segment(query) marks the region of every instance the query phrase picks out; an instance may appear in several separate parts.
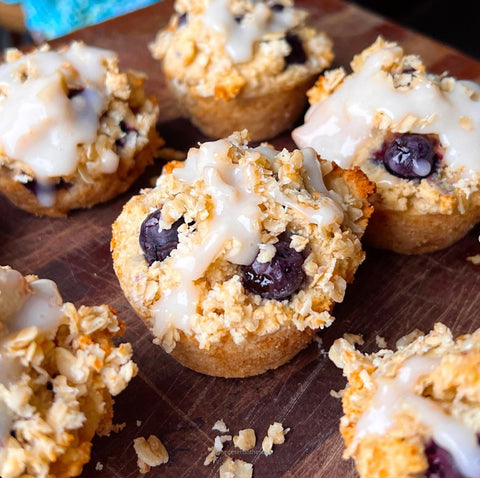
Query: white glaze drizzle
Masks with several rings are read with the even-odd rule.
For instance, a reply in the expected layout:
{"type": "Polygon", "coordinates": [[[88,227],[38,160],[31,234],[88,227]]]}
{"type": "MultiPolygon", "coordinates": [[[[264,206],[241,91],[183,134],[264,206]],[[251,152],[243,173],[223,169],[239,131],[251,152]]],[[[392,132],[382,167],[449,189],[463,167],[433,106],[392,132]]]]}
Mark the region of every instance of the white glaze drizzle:
{"type": "Polygon", "coordinates": [[[268,6],[261,2],[256,2],[252,12],[247,14],[240,23],[236,22],[234,16],[228,8],[229,0],[212,0],[205,11],[203,20],[206,25],[223,34],[226,36],[225,49],[235,64],[248,61],[252,58],[254,44],[261,39],[268,33],[282,32],[294,27],[296,15],[293,8],[287,7],[280,11],[272,11],[268,6]]]}
{"type": "MultiPolygon", "coordinates": [[[[0,318],[1,325],[0,342],[0,384],[7,386],[16,382],[20,379],[23,369],[20,361],[9,354],[5,346],[9,335],[28,327],[36,327],[45,335],[52,338],[56,332],[63,314],[63,304],[57,288],[53,281],[42,279],[35,280],[29,283],[30,288],[27,294],[16,294],[15,288],[23,287],[24,279],[20,273],[12,269],[0,268],[0,318]],[[11,307],[13,301],[15,306],[11,307]]],[[[0,401],[0,444],[9,433],[13,420],[13,416],[4,403],[0,401]]]]}
{"type": "Polygon", "coordinates": [[[480,447],[477,442],[476,435],[458,420],[448,415],[430,399],[414,394],[414,388],[420,377],[431,373],[440,363],[440,359],[421,356],[415,356],[406,360],[395,379],[378,379],[378,387],[369,409],[362,415],[357,424],[355,434],[356,441],[369,434],[384,434],[393,426],[395,414],[401,410],[406,408],[413,411],[417,415],[419,420],[430,428],[435,442],[451,454],[458,468],[466,478],[478,478],[480,474],[480,447]]]}
{"type": "MultiPolygon", "coordinates": [[[[233,163],[227,155],[232,145],[228,140],[222,139],[217,141],[203,144],[197,149],[190,150],[184,167],[175,170],[172,174],[179,180],[190,185],[201,179],[204,183],[205,193],[213,198],[214,210],[210,218],[205,240],[189,249],[181,242],[171,256],[171,266],[179,273],[179,284],[174,288],[163,291],[163,296],[153,305],[154,333],[159,338],[163,337],[170,326],[187,332],[191,330],[190,319],[196,312],[199,294],[194,282],[202,276],[221,251],[227,242],[234,245],[224,258],[234,264],[243,265],[251,264],[257,256],[261,242],[260,228],[261,212],[259,205],[263,199],[249,188],[251,171],[248,166],[233,163]]],[[[299,204],[281,192],[279,185],[275,181],[272,193],[275,200],[286,207],[290,207],[301,213],[312,223],[322,225],[343,220],[343,214],[340,207],[330,198],[324,184],[319,162],[314,150],[304,150],[304,161],[309,191],[317,190],[325,194],[315,202],[320,206],[315,208],[299,204]]],[[[271,148],[263,146],[254,149],[245,148],[246,154],[260,153],[272,163],[278,152],[271,148]]]]}
{"type": "MultiPolygon", "coordinates": [[[[43,206],[52,206],[55,198],[53,188],[47,189],[58,177],[71,175],[75,170],[78,162],[77,145],[92,143],[95,139],[99,124],[99,118],[106,102],[106,91],[104,85],[106,70],[105,63],[115,56],[112,52],[75,43],[63,52],[43,51],[23,56],[19,60],[0,66],[0,89],[6,92],[5,96],[0,95],[0,144],[9,158],[24,162],[32,168],[36,180],[44,186],[44,193],[39,198],[43,206]],[[84,89],[71,99],[67,97],[65,76],[72,76],[72,71],[84,89]],[[21,81],[21,72],[27,69],[30,75],[25,81],[21,81]]],[[[114,162],[110,161],[106,166],[108,172],[114,171],[114,162]]]]}
{"type": "Polygon", "coordinates": [[[463,169],[465,174],[480,169],[480,104],[478,100],[472,100],[467,92],[466,87],[480,93],[480,87],[472,82],[456,81],[451,91],[443,91],[431,79],[419,76],[419,82],[411,89],[394,88],[391,76],[382,69],[400,57],[403,53],[400,47],[386,47],[369,56],[359,72],[347,77],[331,96],[311,106],[305,117],[305,124],[295,129],[291,135],[299,147],[312,146],[323,158],[333,161],[345,168],[351,167],[355,152],[360,145],[368,138],[374,128],[373,121],[376,113],[383,113],[393,121],[393,128],[409,115],[413,115],[426,122],[421,125],[415,125],[409,132],[425,134],[437,134],[445,149],[444,162],[454,169],[463,169]],[[472,129],[462,127],[462,118],[470,118],[472,129]]]}

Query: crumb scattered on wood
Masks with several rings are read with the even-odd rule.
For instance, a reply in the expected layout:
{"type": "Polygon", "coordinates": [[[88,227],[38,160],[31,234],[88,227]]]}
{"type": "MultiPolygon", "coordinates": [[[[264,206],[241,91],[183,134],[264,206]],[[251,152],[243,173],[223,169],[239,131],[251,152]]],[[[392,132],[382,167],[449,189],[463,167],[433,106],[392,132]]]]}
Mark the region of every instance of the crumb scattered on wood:
{"type": "Polygon", "coordinates": [[[141,437],[134,439],[134,448],[137,455],[137,463],[140,473],[147,473],[151,468],[168,462],[169,457],[166,449],[158,437],[154,435],[150,435],[147,441],[144,437],[141,437]]]}
{"type": "Polygon", "coordinates": [[[103,469],[103,464],[101,462],[97,462],[95,466],[95,470],[100,471],[104,470],[103,469]]]}
{"type": "Polygon", "coordinates": [[[236,447],[244,451],[248,451],[255,447],[256,441],[255,431],[250,428],[248,429],[239,430],[239,434],[233,437],[233,442],[236,447]]]}
{"type": "Polygon", "coordinates": [[[357,344],[359,345],[363,345],[364,343],[364,341],[362,335],[347,333],[345,333],[343,337],[346,341],[353,345],[357,344]]]}
{"type": "Polygon", "coordinates": [[[475,265],[480,265],[480,254],[475,254],[477,255],[469,256],[465,259],[470,262],[475,265]]]}
{"type": "Polygon", "coordinates": [[[329,393],[334,398],[341,399],[343,396],[343,390],[336,391],[332,389],[331,389],[329,393]]]}
{"type": "Polygon", "coordinates": [[[228,457],[219,469],[219,474],[220,478],[252,478],[253,474],[253,465],[249,463],[243,461],[239,459],[233,460],[228,457]]]}
{"type": "Polygon", "coordinates": [[[112,425],[111,430],[112,431],[115,433],[119,433],[120,432],[126,427],[126,423],[124,421],[123,423],[117,424],[112,425]]]}
{"type": "Polygon", "coordinates": [[[267,436],[263,439],[262,444],[262,449],[265,455],[270,456],[273,452],[273,445],[279,445],[285,443],[285,435],[291,430],[288,428],[284,429],[282,423],[276,422],[270,426],[267,432],[267,436]]]}
{"type": "Polygon", "coordinates": [[[223,450],[223,444],[228,441],[232,440],[232,435],[224,435],[222,436],[216,436],[214,442],[214,446],[209,449],[209,453],[204,461],[204,466],[207,466],[215,462],[223,450]]]}
{"type": "Polygon", "coordinates": [[[141,427],[142,423],[142,421],[140,420],[136,420],[136,423],[137,427],[141,427]]]}
{"type": "Polygon", "coordinates": [[[387,343],[384,337],[378,335],[377,334],[375,338],[377,346],[382,349],[386,349],[387,347],[387,343]]]}
{"type": "Polygon", "coordinates": [[[216,421],[212,428],[212,430],[215,430],[221,432],[221,433],[225,433],[229,432],[229,428],[226,426],[225,422],[221,419],[216,421]]]}

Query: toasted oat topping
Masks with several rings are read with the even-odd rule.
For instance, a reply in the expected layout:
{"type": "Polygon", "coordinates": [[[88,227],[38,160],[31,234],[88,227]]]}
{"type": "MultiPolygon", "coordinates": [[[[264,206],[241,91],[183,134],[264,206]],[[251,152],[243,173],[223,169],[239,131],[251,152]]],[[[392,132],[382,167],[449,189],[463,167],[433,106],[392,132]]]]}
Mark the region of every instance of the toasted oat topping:
{"type": "Polygon", "coordinates": [[[111,339],[123,330],[114,311],[106,305],[76,309],[72,304],[62,302],[54,283],[34,276],[23,277],[8,267],[1,267],[0,272],[0,360],[9,366],[0,370],[0,423],[6,433],[1,436],[0,459],[0,476],[7,478],[34,476],[45,478],[56,475],[57,469],[70,476],[79,474],[82,467],[90,458],[90,442],[94,434],[108,435],[112,429],[112,397],[121,392],[136,374],[138,367],[131,361],[132,351],[130,344],[124,343],[115,348],[111,339]],[[3,308],[6,301],[13,307],[3,308]]]}

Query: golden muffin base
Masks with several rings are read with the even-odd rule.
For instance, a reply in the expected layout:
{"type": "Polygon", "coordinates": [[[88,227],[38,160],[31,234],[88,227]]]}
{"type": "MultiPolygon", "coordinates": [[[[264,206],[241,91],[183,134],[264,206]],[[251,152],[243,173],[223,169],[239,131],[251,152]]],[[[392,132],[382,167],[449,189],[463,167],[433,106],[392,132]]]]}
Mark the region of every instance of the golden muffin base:
{"type": "Polygon", "coordinates": [[[71,210],[81,208],[89,208],[99,203],[105,202],[126,191],[144,171],[147,166],[153,163],[157,148],[163,144],[153,124],[148,134],[149,142],[129,163],[120,161],[119,167],[115,173],[101,175],[92,182],[86,182],[77,172],[71,182],[71,186],[55,191],[55,203],[51,206],[41,206],[35,194],[22,183],[14,179],[15,172],[6,166],[0,166],[0,191],[16,206],[26,211],[39,216],[64,217],[71,210]]]}
{"type": "Polygon", "coordinates": [[[231,337],[220,343],[212,345],[208,350],[199,348],[197,341],[189,338],[182,334],[171,354],[181,364],[195,371],[209,375],[230,378],[241,378],[261,374],[269,370],[275,369],[291,360],[295,355],[308,346],[316,332],[308,328],[301,332],[292,324],[285,324],[276,332],[263,336],[251,334],[242,344],[235,344],[231,337]]]}
{"type": "Polygon", "coordinates": [[[376,248],[391,250],[398,253],[410,255],[427,253],[443,249],[452,245],[465,236],[475,225],[480,219],[480,192],[476,192],[471,197],[466,210],[462,215],[459,211],[454,211],[450,214],[432,213],[420,214],[416,211],[409,210],[405,211],[397,211],[383,208],[379,205],[374,203],[375,211],[370,220],[364,236],[365,243],[376,248]]]}
{"type": "Polygon", "coordinates": [[[314,75],[293,88],[275,91],[264,95],[248,97],[237,96],[229,99],[210,97],[202,97],[193,95],[189,89],[175,80],[169,79],[168,84],[169,89],[183,110],[183,114],[203,133],[212,138],[220,138],[228,135],[237,130],[248,129],[252,141],[269,139],[288,129],[291,129],[304,110],[307,102],[306,93],[316,80],[314,75]]]}

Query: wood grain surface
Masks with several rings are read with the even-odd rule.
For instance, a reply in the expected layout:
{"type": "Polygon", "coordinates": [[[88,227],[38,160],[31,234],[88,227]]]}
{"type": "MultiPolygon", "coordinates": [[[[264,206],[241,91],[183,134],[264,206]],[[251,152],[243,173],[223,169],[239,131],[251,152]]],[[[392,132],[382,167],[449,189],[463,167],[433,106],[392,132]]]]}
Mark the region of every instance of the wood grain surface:
{"type": "MultiPolygon", "coordinates": [[[[353,462],[341,460],[343,446],[338,430],[341,407],[339,400],[332,397],[329,391],[343,389],[345,382],[341,373],[328,359],[325,352],[336,338],[346,332],[363,333],[366,350],[375,350],[375,335],[382,335],[392,347],[398,338],[417,327],[428,331],[437,320],[446,323],[456,334],[469,332],[480,326],[480,270],[466,261],[466,257],[480,252],[478,228],[453,247],[433,254],[409,257],[383,251],[367,250],[367,258],[347,292],[344,302],[334,309],[336,320],[330,328],[320,333],[324,345],[313,344],[289,363],[277,370],[249,379],[229,380],[203,376],[182,367],[152,343],[151,335],[126,302],[114,274],[109,249],[112,223],[130,196],[149,184],[162,167],[159,161],[126,193],[114,200],[87,210],[74,212],[66,219],[37,218],[19,210],[0,197],[0,264],[8,264],[24,273],[33,273],[56,281],[64,300],[80,304],[111,303],[128,326],[124,338],[133,344],[140,373],[116,401],[115,423],[126,423],[124,430],[109,437],[95,439],[91,462],[84,468],[83,477],[127,478],[139,476],[132,442],[135,437],[155,434],[161,438],[170,454],[169,464],[151,470],[149,477],[218,477],[218,467],[226,455],[253,463],[255,478],[319,477],[350,478],[355,476],[353,462]],[[249,452],[241,452],[230,445],[215,465],[202,466],[217,433],[210,428],[221,417],[235,434],[241,428],[254,428],[257,434],[257,447],[249,452]],[[265,457],[261,452],[261,442],[270,424],[276,420],[291,428],[285,444],[275,447],[273,456],[265,457]],[[96,471],[97,462],[103,465],[103,471],[96,471]]],[[[400,42],[408,52],[421,54],[432,71],[446,71],[463,78],[480,80],[480,64],[469,57],[352,5],[335,0],[305,0],[297,2],[311,11],[314,23],[333,37],[337,65],[347,66],[353,55],[371,43],[379,34],[400,42]]],[[[122,67],[140,69],[148,73],[147,91],[158,97],[162,112],[159,128],[169,146],[185,150],[204,138],[185,120],[177,119],[174,106],[166,94],[159,64],[152,59],[147,49],[157,30],[166,23],[172,11],[172,1],[166,1],[150,7],[70,35],[67,39],[82,39],[90,44],[119,51],[122,67]]],[[[277,146],[293,147],[288,133],[272,141],[277,146]]]]}

